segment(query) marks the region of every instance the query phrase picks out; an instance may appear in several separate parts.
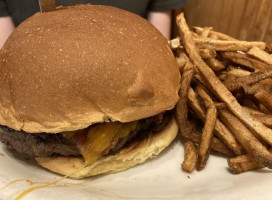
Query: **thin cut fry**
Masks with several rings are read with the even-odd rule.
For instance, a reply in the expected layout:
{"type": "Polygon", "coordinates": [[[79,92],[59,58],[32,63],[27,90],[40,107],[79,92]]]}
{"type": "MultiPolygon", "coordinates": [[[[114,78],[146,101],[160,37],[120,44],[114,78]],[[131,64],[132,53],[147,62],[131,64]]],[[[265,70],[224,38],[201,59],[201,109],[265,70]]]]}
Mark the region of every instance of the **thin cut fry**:
{"type": "Polygon", "coordinates": [[[179,50],[178,52],[177,50],[177,55],[176,60],[179,67],[179,70],[182,71],[186,64],[189,60],[189,59],[186,55],[184,51],[179,50]]]}
{"type": "Polygon", "coordinates": [[[202,49],[204,48],[212,50],[221,51],[247,51],[251,48],[254,47],[258,47],[263,50],[265,49],[266,44],[263,42],[257,42],[239,41],[234,41],[218,40],[207,38],[194,38],[193,40],[198,48],[202,49]]]}
{"type": "Polygon", "coordinates": [[[205,166],[209,156],[210,147],[212,136],[213,136],[213,132],[215,125],[217,113],[215,106],[212,100],[209,96],[205,91],[205,90],[198,86],[196,89],[199,95],[202,99],[206,108],[207,109],[205,122],[203,130],[202,129],[201,141],[199,145],[198,152],[198,159],[196,167],[198,171],[202,170],[205,166]]]}
{"type": "Polygon", "coordinates": [[[182,36],[182,40],[185,48],[189,56],[193,63],[198,69],[200,74],[214,94],[221,100],[226,103],[229,109],[253,131],[257,136],[261,138],[269,144],[272,145],[272,130],[268,128],[260,122],[255,120],[247,111],[243,110],[242,106],[240,105],[232,94],[216,76],[214,73],[201,58],[198,53],[196,46],[195,46],[189,29],[186,23],[183,13],[177,16],[177,22],[180,34],[182,36]]]}
{"type": "Polygon", "coordinates": [[[258,163],[248,154],[244,155],[241,155],[233,158],[229,158],[228,160],[228,164],[229,166],[233,172],[233,173],[238,174],[249,171],[255,169],[259,169],[264,167],[263,165],[258,163]]]}
{"type": "Polygon", "coordinates": [[[179,94],[180,95],[180,99],[176,107],[176,116],[179,127],[181,132],[184,136],[184,137],[188,138],[191,133],[195,128],[194,129],[194,124],[188,120],[187,115],[188,115],[187,102],[188,91],[190,87],[190,84],[194,74],[194,69],[193,65],[189,62],[187,62],[185,67],[184,68],[181,79],[181,86],[179,94]]]}
{"type": "MultiPolygon", "coordinates": [[[[211,30],[210,29],[210,34],[217,36],[217,38],[221,40],[226,40],[234,41],[238,40],[234,38],[225,34],[211,30]]],[[[195,30],[200,36],[203,30],[203,28],[199,27],[194,27],[195,30]]]]}
{"type": "MultiPolygon", "coordinates": [[[[224,143],[223,143],[218,139],[215,137],[213,137],[212,140],[211,145],[211,149],[216,152],[220,153],[227,156],[232,156],[234,155],[233,152],[228,149],[224,143]]],[[[190,139],[191,140],[197,144],[199,144],[201,139],[201,135],[197,133],[194,131],[192,131],[190,135],[184,135],[183,133],[183,135],[186,139],[190,139]]]]}
{"type": "Polygon", "coordinates": [[[254,95],[254,97],[268,109],[270,110],[268,111],[272,111],[272,95],[265,90],[263,89],[259,89],[259,91],[258,89],[254,95]]]}
{"type": "Polygon", "coordinates": [[[262,114],[251,114],[253,117],[254,118],[259,121],[266,125],[267,127],[272,128],[272,115],[269,115],[261,113],[262,114]]]}
{"type": "Polygon", "coordinates": [[[216,52],[211,50],[205,49],[200,49],[199,52],[201,57],[204,59],[214,58],[216,56],[216,52]]]}
{"type": "MultiPolygon", "coordinates": [[[[198,134],[194,125],[191,121],[189,121],[187,117],[188,113],[187,106],[188,90],[190,86],[191,80],[194,74],[194,71],[193,66],[189,61],[184,69],[181,80],[180,99],[176,107],[176,117],[177,121],[180,131],[184,137],[191,140],[196,143],[200,144],[200,137],[202,135],[198,134]]],[[[225,146],[222,142],[215,138],[213,138],[212,141],[211,148],[216,151],[222,153],[226,155],[233,155],[233,153],[225,147],[225,146]]]]}
{"type": "Polygon", "coordinates": [[[190,173],[192,172],[195,167],[197,160],[197,152],[195,144],[191,140],[187,140],[184,144],[184,160],[181,166],[183,170],[184,171],[190,173]]]}
{"type": "Polygon", "coordinates": [[[220,118],[223,122],[233,134],[239,142],[250,155],[259,163],[270,168],[272,168],[272,155],[260,141],[251,133],[243,123],[229,112],[230,111],[224,110],[220,110],[219,112],[219,116],[220,118]]]}
{"type": "Polygon", "coordinates": [[[226,104],[221,102],[215,102],[215,105],[218,110],[221,109],[227,109],[228,108],[226,104]]]}
{"type": "Polygon", "coordinates": [[[260,82],[259,85],[264,89],[271,94],[272,94],[272,78],[268,79],[266,79],[260,82]]]}
{"type": "Polygon", "coordinates": [[[245,110],[252,115],[255,114],[264,114],[258,110],[245,106],[243,106],[244,111],[245,110]]]}
{"type": "Polygon", "coordinates": [[[262,80],[266,79],[272,76],[272,71],[271,69],[269,70],[265,70],[251,73],[250,75],[236,78],[235,80],[228,80],[228,79],[223,82],[224,84],[228,89],[228,90],[233,91],[239,89],[248,85],[250,85],[261,81],[262,80]]]}
{"type": "Polygon", "coordinates": [[[267,68],[268,66],[268,65],[256,59],[249,57],[248,55],[236,52],[221,52],[220,54],[223,58],[228,59],[233,62],[246,67],[247,68],[253,70],[253,71],[258,70],[262,70],[267,68]]]}
{"type": "Polygon", "coordinates": [[[239,77],[246,76],[251,74],[251,72],[243,69],[234,67],[232,66],[228,66],[228,70],[227,75],[231,77],[239,77]]]}
{"type": "Polygon", "coordinates": [[[262,50],[257,47],[254,47],[250,49],[247,53],[249,55],[262,61],[270,65],[272,65],[272,55],[271,55],[266,52],[262,50]]]}
{"type": "Polygon", "coordinates": [[[196,130],[195,124],[191,121],[189,121],[187,115],[188,115],[187,100],[188,92],[194,73],[194,68],[191,62],[187,62],[185,67],[184,67],[181,79],[181,86],[179,94],[180,95],[180,99],[176,106],[176,117],[179,128],[181,133],[185,138],[193,140],[195,142],[199,142],[200,137],[196,130]]]}
{"type": "Polygon", "coordinates": [[[204,27],[201,33],[199,34],[201,37],[208,38],[209,35],[211,30],[212,30],[212,27],[204,27]]]}
{"type": "MultiPolygon", "coordinates": [[[[215,128],[214,133],[217,137],[227,145],[229,149],[230,149],[237,155],[241,155],[243,152],[243,150],[239,143],[238,143],[232,134],[225,126],[221,121],[217,119],[215,124],[215,128]]],[[[196,94],[192,88],[190,88],[188,94],[188,102],[190,106],[201,120],[204,121],[205,121],[205,111],[196,95],[196,94]]]]}
{"type": "Polygon", "coordinates": [[[205,61],[208,65],[213,71],[219,71],[223,70],[226,66],[224,65],[218,60],[215,58],[211,57],[207,59],[205,59],[205,61]]]}

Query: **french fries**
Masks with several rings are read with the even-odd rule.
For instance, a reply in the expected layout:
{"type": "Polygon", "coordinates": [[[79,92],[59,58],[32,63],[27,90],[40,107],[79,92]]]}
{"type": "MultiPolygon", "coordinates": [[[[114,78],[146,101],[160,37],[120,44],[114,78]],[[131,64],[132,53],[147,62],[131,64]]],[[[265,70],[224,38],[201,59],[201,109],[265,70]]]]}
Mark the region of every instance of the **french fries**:
{"type": "Polygon", "coordinates": [[[223,58],[228,59],[234,63],[239,64],[239,65],[249,69],[253,71],[266,69],[268,66],[267,64],[260,61],[256,59],[252,58],[246,54],[239,52],[221,52],[220,54],[223,58]]]}
{"type": "Polygon", "coordinates": [[[200,55],[203,59],[207,59],[214,58],[216,56],[216,52],[211,50],[205,49],[200,49],[199,51],[200,55]]]}
{"type": "Polygon", "coordinates": [[[194,73],[188,73],[188,64],[181,70],[182,78],[180,95],[181,99],[176,107],[176,118],[179,125],[180,131],[184,137],[188,139],[185,143],[185,160],[182,165],[184,171],[191,173],[193,169],[202,170],[205,166],[211,150],[223,153],[229,157],[227,162],[231,170],[236,174],[252,170],[266,167],[272,169],[272,72],[272,59],[271,50],[268,45],[263,42],[256,42],[240,41],[219,32],[213,31],[211,27],[202,28],[198,27],[194,28],[195,32],[190,31],[182,13],[175,18],[179,32],[179,36],[170,42],[170,46],[177,58],[181,55],[186,57],[186,63],[189,63],[194,73]],[[189,151],[197,145],[197,157],[193,149],[191,156],[189,151]],[[200,118],[202,125],[198,124],[200,118]]]}
{"type": "Polygon", "coordinates": [[[254,118],[259,121],[266,125],[267,127],[272,128],[272,115],[269,115],[261,113],[262,114],[251,114],[253,117],[254,118]]]}
{"type": "Polygon", "coordinates": [[[182,71],[186,64],[189,60],[190,59],[186,56],[185,52],[181,51],[179,51],[178,50],[176,59],[178,66],[179,64],[179,70],[182,71]]]}
{"type": "Polygon", "coordinates": [[[272,130],[268,128],[258,121],[255,121],[249,113],[242,109],[241,105],[240,105],[232,94],[225,86],[216,76],[214,72],[209,68],[205,62],[203,61],[198,53],[197,48],[194,44],[194,42],[188,27],[185,20],[183,13],[177,16],[177,22],[180,33],[182,36],[182,40],[187,53],[188,53],[189,57],[192,61],[197,67],[200,74],[207,84],[207,85],[212,91],[221,101],[225,102],[230,110],[249,127],[252,131],[266,142],[272,146],[272,130]]]}
{"type": "Polygon", "coordinates": [[[272,65],[272,55],[271,55],[266,52],[262,50],[257,47],[254,47],[250,49],[247,53],[247,54],[260,60],[267,64],[272,65]]]}
{"type": "MultiPolygon", "coordinates": [[[[238,144],[236,140],[234,137],[222,122],[218,119],[217,119],[215,124],[215,128],[214,133],[229,149],[233,151],[235,155],[241,155],[243,152],[243,150],[239,143],[238,144]]],[[[205,120],[205,113],[204,109],[192,88],[190,88],[188,94],[188,100],[190,107],[204,123],[205,120]]],[[[226,108],[225,105],[224,108],[226,108]]]]}
{"type": "MultiPolygon", "coordinates": [[[[253,47],[257,47],[263,50],[265,49],[266,45],[265,43],[261,42],[256,42],[238,41],[232,41],[218,40],[207,38],[193,38],[195,44],[198,48],[203,49],[208,49],[218,51],[247,51],[251,48],[253,47]]],[[[177,19],[179,17],[178,15],[177,19]]]]}
{"type": "Polygon", "coordinates": [[[228,71],[226,72],[228,76],[236,78],[234,77],[241,77],[246,76],[251,74],[251,72],[240,68],[234,67],[230,65],[229,67],[228,65],[228,71]]]}
{"type": "MultiPolygon", "coordinates": [[[[207,27],[210,29],[209,32],[211,36],[211,38],[217,38],[221,40],[226,40],[234,41],[238,40],[225,34],[219,32],[213,31],[211,27],[207,27]]],[[[195,30],[197,34],[202,35],[202,31],[203,32],[205,28],[198,27],[194,27],[195,30]]]]}
{"type": "Polygon", "coordinates": [[[272,111],[272,95],[270,93],[263,89],[260,89],[259,91],[258,89],[254,95],[255,98],[261,103],[270,111],[272,111]]]}
{"type": "Polygon", "coordinates": [[[272,167],[272,155],[266,148],[248,129],[243,123],[227,110],[220,110],[219,113],[220,118],[223,122],[234,135],[243,147],[257,162],[262,164],[270,168],[272,167]]]}
{"type": "Polygon", "coordinates": [[[205,91],[204,89],[199,86],[196,89],[199,95],[202,99],[204,104],[207,111],[206,113],[206,117],[204,127],[202,131],[201,140],[198,151],[198,159],[196,167],[199,171],[203,169],[205,166],[208,159],[210,147],[216,120],[217,112],[216,108],[213,101],[205,91]]]}
{"type": "Polygon", "coordinates": [[[234,172],[232,173],[238,174],[252,170],[261,168],[265,167],[263,165],[258,163],[248,154],[247,155],[243,155],[228,159],[228,164],[231,169],[234,172]]]}
{"type": "MultiPolygon", "coordinates": [[[[195,124],[191,121],[189,121],[187,116],[188,111],[187,107],[188,89],[189,91],[191,81],[195,72],[193,65],[189,62],[187,62],[184,68],[182,75],[181,81],[180,96],[180,100],[177,104],[176,109],[176,117],[180,131],[183,136],[184,137],[193,141],[198,144],[200,143],[201,137],[201,136],[196,130],[195,124]]],[[[222,153],[226,155],[233,155],[233,153],[220,141],[216,138],[212,138],[212,141],[211,148],[215,151],[222,153]]]]}
{"type": "Polygon", "coordinates": [[[196,147],[194,142],[190,140],[187,140],[184,144],[184,160],[181,166],[184,171],[190,173],[192,172],[196,165],[197,159],[197,152],[196,147]]]}
{"type": "Polygon", "coordinates": [[[207,59],[205,59],[205,61],[211,69],[215,71],[219,71],[223,70],[226,66],[224,65],[218,60],[212,57],[211,57],[207,59]]]}
{"type": "Polygon", "coordinates": [[[229,91],[233,91],[242,88],[240,87],[245,87],[245,86],[253,84],[261,81],[262,80],[266,79],[272,76],[272,69],[268,70],[266,70],[255,72],[254,72],[246,76],[238,77],[233,80],[233,79],[224,81],[224,85],[228,88],[229,91]]]}

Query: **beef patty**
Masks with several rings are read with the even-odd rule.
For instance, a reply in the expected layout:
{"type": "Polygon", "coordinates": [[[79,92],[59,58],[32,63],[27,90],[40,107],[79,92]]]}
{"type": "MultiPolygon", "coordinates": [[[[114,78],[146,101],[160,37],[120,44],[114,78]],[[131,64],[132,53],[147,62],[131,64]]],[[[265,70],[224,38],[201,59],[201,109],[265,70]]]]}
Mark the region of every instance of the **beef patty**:
{"type": "Polygon", "coordinates": [[[44,157],[56,155],[71,156],[75,156],[80,155],[79,150],[68,140],[61,135],[63,134],[48,134],[44,133],[30,134],[23,131],[16,131],[12,129],[2,126],[0,126],[0,141],[1,141],[10,148],[18,151],[24,153],[28,154],[32,156],[39,156],[44,157]]]}
{"type": "MultiPolygon", "coordinates": [[[[0,141],[6,145],[10,148],[19,151],[19,152],[28,154],[31,156],[47,157],[60,155],[65,156],[80,156],[79,149],[60,133],[54,134],[40,133],[30,134],[23,131],[16,131],[4,126],[0,126],[0,141]]],[[[139,121],[135,130],[126,137],[119,140],[113,149],[111,149],[110,153],[113,154],[119,150],[123,146],[140,132],[145,131],[151,129],[156,132],[164,128],[164,127],[170,120],[169,114],[165,114],[163,118],[161,116],[158,121],[158,116],[152,117],[145,119],[139,121]]]]}

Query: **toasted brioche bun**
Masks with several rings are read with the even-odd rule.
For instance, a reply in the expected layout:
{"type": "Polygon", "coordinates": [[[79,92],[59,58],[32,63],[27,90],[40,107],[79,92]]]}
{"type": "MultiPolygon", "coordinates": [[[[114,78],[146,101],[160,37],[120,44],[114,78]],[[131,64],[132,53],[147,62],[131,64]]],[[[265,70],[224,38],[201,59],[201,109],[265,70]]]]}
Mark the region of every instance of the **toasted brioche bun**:
{"type": "Polygon", "coordinates": [[[0,53],[0,123],[16,130],[23,130],[29,133],[38,133],[42,132],[51,133],[81,129],[98,122],[114,121],[127,122],[145,118],[173,108],[178,100],[178,94],[180,77],[175,59],[165,39],[161,33],[144,19],[132,13],[114,7],[85,5],[56,11],[36,14],[19,25],[6,42],[0,53]]]}
{"type": "Polygon", "coordinates": [[[160,153],[163,150],[173,141],[177,134],[178,128],[174,118],[172,118],[168,125],[161,131],[155,134],[149,133],[145,139],[140,141],[133,142],[128,147],[121,149],[121,151],[115,155],[107,156],[103,157],[91,165],[84,167],[84,159],[79,157],[37,157],[36,159],[39,164],[44,167],[52,171],[63,175],[67,175],[72,178],[79,179],[96,175],[101,174],[106,174],[118,172],[123,171],[136,165],[145,162],[149,158],[154,157],[160,153]]]}

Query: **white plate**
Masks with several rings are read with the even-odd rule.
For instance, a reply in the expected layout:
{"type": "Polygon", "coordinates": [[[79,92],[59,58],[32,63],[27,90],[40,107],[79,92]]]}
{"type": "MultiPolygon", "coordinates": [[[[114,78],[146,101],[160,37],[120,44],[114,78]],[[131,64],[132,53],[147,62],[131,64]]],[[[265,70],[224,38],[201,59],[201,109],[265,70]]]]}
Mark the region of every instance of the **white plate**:
{"type": "MultiPolygon", "coordinates": [[[[263,169],[238,175],[234,175],[228,170],[227,159],[223,157],[211,154],[206,167],[203,171],[190,174],[185,173],[180,170],[180,163],[183,158],[183,149],[182,144],[178,141],[176,141],[156,158],[152,159],[145,163],[123,172],[109,175],[105,175],[77,181],[68,179],[61,181],[55,186],[51,186],[33,191],[22,198],[22,200],[51,200],[60,199],[73,200],[78,199],[83,200],[88,199],[169,199],[212,200],[229,199],[266,200],[272,198],[271,186],[272,182],[271,172],[267,169],[263,169]]],[[[36,182],[51,182],[61,177],[45,170],[41,168],[34,163],[25,160],[24,157],[16,155],[16,153],[10,151],[0,144],[0,189],[12,181],[20,179],[27,179],[36,182]]],[[[0,192],[0,200],[6,200],[15,199],[20,193],[29,188],[34,187],[25,181],[20,181],[10,185],[0,192]]]]}

